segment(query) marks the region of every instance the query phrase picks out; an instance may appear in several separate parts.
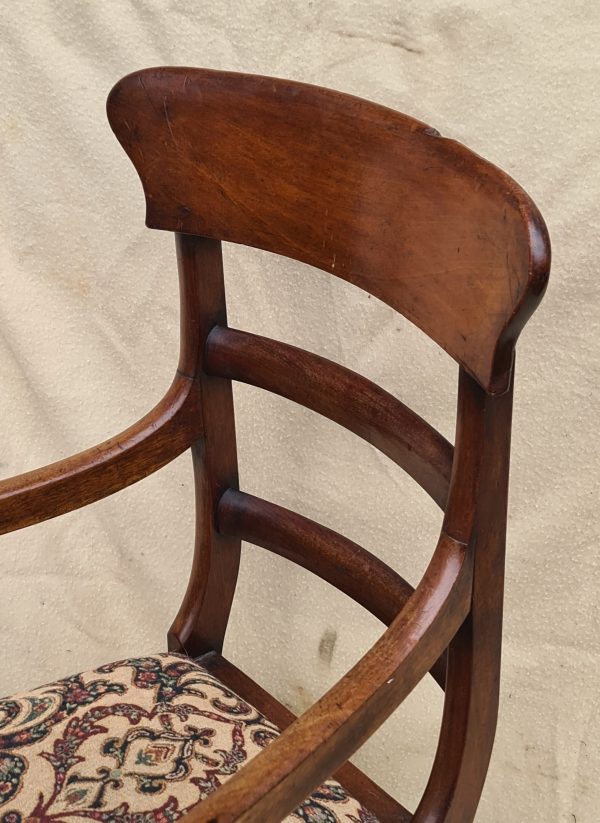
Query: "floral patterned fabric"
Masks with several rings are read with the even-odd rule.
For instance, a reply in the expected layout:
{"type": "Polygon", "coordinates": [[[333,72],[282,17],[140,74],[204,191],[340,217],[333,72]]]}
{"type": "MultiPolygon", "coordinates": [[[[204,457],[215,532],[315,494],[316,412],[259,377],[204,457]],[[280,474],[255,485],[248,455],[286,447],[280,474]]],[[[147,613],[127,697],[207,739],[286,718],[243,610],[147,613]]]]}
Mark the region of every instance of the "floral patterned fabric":
{"type": "MultiPolygon", "coordinates": [[[[82,674],[75,675],[24,694],[0,700],[0,823],[102,821],[110,823],[172,823],[222,784],[280,733],[273,724],[193,661],[180,655],[161,654],[153,656],[119,661],[82,674]]],[[[375,818],[334,781],[327,781],[285,820],[291,823],[377,823],[375,818]]]]}

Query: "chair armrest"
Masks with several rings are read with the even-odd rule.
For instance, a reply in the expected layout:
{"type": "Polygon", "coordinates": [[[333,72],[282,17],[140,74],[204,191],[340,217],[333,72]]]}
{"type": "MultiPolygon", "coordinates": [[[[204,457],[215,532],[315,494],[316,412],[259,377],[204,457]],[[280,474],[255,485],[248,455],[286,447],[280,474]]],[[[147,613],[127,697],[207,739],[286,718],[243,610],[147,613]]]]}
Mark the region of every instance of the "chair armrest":
{"type": "Polygon", "coordinates": [[[358,749],[406,697],[444,650],[468,614],[471,600],[472,558],[464,545],[442,533],[435,552],[422,580],[402,611],[379,640],[337,684],[254,759],[249,762],[229,781],[185,816],[181,823],[278,823],[292,811],[358,749]]]}
{"type": "Polygon", "coordinates": [[[123,432],[91,448],[42,468],[0,481],[0,534],[22,528],[81,507],[116,492],[155,471],[179,455],[202,435],[198,385],[190,378],[177,374],[170,388],[163,398],[149,413],[123,432]]]}

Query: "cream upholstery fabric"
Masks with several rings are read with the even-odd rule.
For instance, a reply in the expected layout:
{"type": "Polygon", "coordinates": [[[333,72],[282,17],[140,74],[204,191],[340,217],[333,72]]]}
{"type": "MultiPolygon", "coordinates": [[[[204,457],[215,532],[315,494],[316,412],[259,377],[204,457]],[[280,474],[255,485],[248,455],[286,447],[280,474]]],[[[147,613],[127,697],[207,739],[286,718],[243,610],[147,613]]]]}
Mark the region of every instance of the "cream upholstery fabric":
{"type": "MultiPolygon", "coordinates": [[[[216,789],[280,733],[274,725],[196,663],[180,655],[160,654],[154,656],[123,660],[43,686],[31,692],[0,700],[0,823],[21,823],[26,820],[62,821],[95,820],[107,823],[171,823],[216,789]]],[[[377,823],[375,818],[334,781],[327,781],[285,820],[312,823],[377,823]]]]}

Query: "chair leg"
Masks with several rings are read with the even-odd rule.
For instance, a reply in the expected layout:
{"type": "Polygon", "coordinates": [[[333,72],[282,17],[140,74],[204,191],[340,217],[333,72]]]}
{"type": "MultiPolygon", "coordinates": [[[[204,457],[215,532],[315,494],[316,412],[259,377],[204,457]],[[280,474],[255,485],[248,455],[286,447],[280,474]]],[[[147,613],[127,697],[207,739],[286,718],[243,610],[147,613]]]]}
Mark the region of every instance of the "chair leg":
{"type": "Polygon", "coordinates": [[[413,818],[415,823],[471,823],[474,819],[490,761],[496,727],[498,704],[500,661],[499,635],[495,643],[488,637],[489,646],[485,649],[475,638],[473,618],[470,614],[449,647],[446,693],[441,731],[435,761],[427,788],[413,818]]]}

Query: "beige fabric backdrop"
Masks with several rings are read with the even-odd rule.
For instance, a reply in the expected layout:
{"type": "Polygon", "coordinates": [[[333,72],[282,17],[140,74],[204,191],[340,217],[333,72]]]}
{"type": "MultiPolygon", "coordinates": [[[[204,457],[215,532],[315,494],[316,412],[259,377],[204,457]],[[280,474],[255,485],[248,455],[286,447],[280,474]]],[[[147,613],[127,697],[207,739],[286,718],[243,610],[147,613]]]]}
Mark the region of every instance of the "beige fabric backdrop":
{"type": "MultiPolygon", "coordinates": [[[[355,93],[405,111],[460,139],[513,174],[537,201],[549,224],[555,253],[550,292],[520,342],[511,491],[502,708],[496,747],[478,821],[593,823],[599,819],[600,715],[600,567],[598,556],[598,199],[600,192],[598,82],[600,7],[594,0],[391,0],[159,2],[1,2],[0,9],[1,170],[0,205],[0,474],[5,477],[67,455],[123,429],[158,400],[170,382],[177,354],[177,299],[172,237],[144,229],[142,187],[104,120],[104,100],[112,84],[127,71],[158,64],[196,65],[292,77],[355,93]]],[[[0,606],[0,695],[121,656],[160,650],[186,584],[193,538],[190,457],[184,456],[157,475],[112,499],[2,539],[0,606]]],[[[242,486],[343,531],[418,581],[441,522],[433,504],[382,456],[326,421],[250,388],[237,391],[242,486]]],[[[452,437],[456,366],[390,309],[333,278],[262,253],[226,248],[231,324],[313,348],[380,381],[452,437]]],[[[302,710],[342,673],[380,633],[375,620],[285,562],[247,548],[226,653],[297,710],[302,710]]],[[[434,751],[441,707],[441,694],[427,681],[355,759],[409,806],[421,792],[434,751]]]]}

